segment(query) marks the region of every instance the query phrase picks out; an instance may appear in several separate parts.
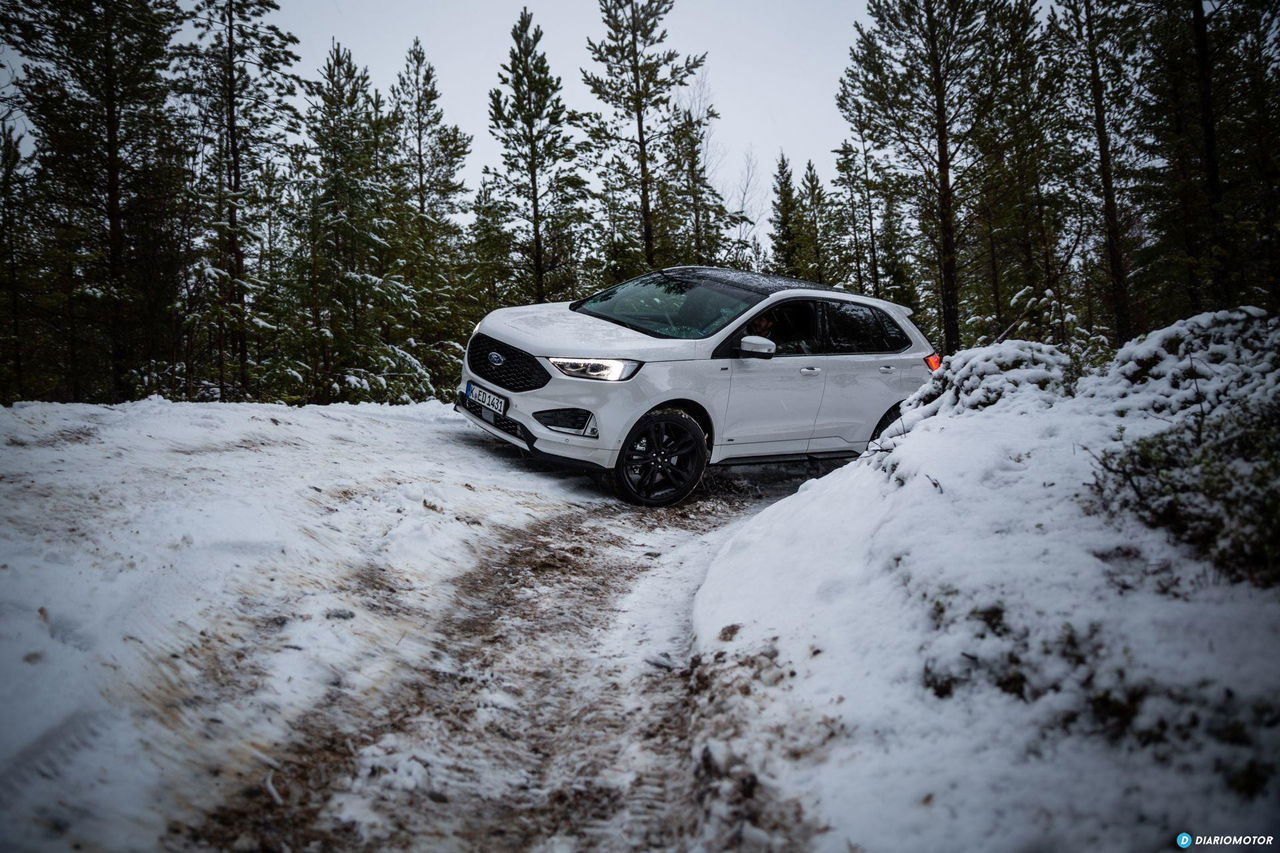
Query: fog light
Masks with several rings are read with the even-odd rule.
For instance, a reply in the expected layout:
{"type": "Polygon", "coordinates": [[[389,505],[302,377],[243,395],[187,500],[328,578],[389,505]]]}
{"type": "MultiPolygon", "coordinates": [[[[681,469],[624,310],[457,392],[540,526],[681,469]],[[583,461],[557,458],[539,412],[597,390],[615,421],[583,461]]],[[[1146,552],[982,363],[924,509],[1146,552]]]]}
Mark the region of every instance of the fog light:
{"type": "Polygon", "coordinates": [[[598,438],[598,430],[593,414],[587,410],[575,408],[547,410],[534,413],[534,418],[546,428],[559,432],[593,438],[598,438]]]}

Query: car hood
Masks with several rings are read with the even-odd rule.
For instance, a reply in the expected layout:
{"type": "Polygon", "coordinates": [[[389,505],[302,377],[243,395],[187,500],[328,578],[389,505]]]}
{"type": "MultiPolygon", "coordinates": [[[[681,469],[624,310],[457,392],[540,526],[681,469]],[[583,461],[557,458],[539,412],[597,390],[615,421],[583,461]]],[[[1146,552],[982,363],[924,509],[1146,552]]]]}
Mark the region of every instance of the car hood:
{"type": "Polygon", "coordinates": [[[560,302],[499,309],[486,316],[477,331],[518,347],[536,356],[593,357],[627,358],[644,361],[676,360],[697,357],[699,341],[662,338],[654,337],[599,318],[569,309],[570,302],[560,302]]]}

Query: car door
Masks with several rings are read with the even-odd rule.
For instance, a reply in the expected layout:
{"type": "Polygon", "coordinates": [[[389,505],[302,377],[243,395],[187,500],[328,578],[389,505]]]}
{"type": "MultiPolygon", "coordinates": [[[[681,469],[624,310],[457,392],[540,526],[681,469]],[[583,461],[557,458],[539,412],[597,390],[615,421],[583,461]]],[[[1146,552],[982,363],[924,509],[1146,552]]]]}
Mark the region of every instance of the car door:
{"type": "Polygon", "coordinates": [[[823,395],[824,375],[821,363],[821,302],[810,299],[792,299],[774,305],[749,318],[724,344],[730,375],[730,390],[720,441],[724,448],[720,458],[799,453],[806,451],[823,395]],[[737,355],[737,342],[747,334],[758,334],[773,341],[777,348],[772,359],[744,358],[737,355]]]}
{"type": "Polygon", "coordinates": [[[855,302],[832,300],[825,304],[826,352],[821,361],[826,377],[823,397],[807,449],[811,453],[834,452],[859,452],[864,449],[876,425],[887,410],[903,398],[900,376],[912,361],[902,353],[909,348],[909,341],[895,324],[890,330],[885,324],[893,322],[881,309],[855,302]]]}

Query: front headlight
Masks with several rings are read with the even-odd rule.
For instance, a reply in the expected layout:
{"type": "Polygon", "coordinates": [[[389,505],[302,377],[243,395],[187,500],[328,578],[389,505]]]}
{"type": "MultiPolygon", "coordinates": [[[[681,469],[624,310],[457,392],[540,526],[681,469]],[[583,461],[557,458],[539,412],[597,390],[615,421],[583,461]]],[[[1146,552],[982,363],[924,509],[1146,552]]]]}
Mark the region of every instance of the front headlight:
{"type": "Polygon", "coordinates": [[[554,366],[567,376],[578,378],[609,381],[619,381],[628,379],[640,369],[642,363],[637,361],[616,359],[585,359],[552,357],[548,359],[554,366]]]}

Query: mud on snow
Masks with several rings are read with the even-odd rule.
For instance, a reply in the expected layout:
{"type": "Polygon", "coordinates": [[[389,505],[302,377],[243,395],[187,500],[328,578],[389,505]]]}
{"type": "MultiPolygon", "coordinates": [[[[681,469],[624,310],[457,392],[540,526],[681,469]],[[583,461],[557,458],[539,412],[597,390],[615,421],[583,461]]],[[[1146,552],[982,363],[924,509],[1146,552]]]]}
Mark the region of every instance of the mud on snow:
{"type": "MultiPolygon", "coordinates": [[[[757,777],[699,746],[715,726],[716,690],[742,690],[743,679],[692,655],[689,610],[701,569],[731,522],[796,489],[804,470],[709,475],[697,494],[682,506],[657,510],[605,504],[558,514],[521,526],[496,530],[475,553],[475,566],[452,583],[452,606],[429,629],[422,660],[402,663],[397,679],[373,693],[349,690],[338,673],[322,702],[294,722],[290,742],[262,751],[223,781],[226,797],[196,820],[170,823],[166,844],[170,849],[295,850],[408,848],[442,850],[803,849],[814,832],[797,803],[775,801],[757,777]]],[[[364,577],[376,606],[392,609],[406,606],[372,568],[364,577]]]]}

